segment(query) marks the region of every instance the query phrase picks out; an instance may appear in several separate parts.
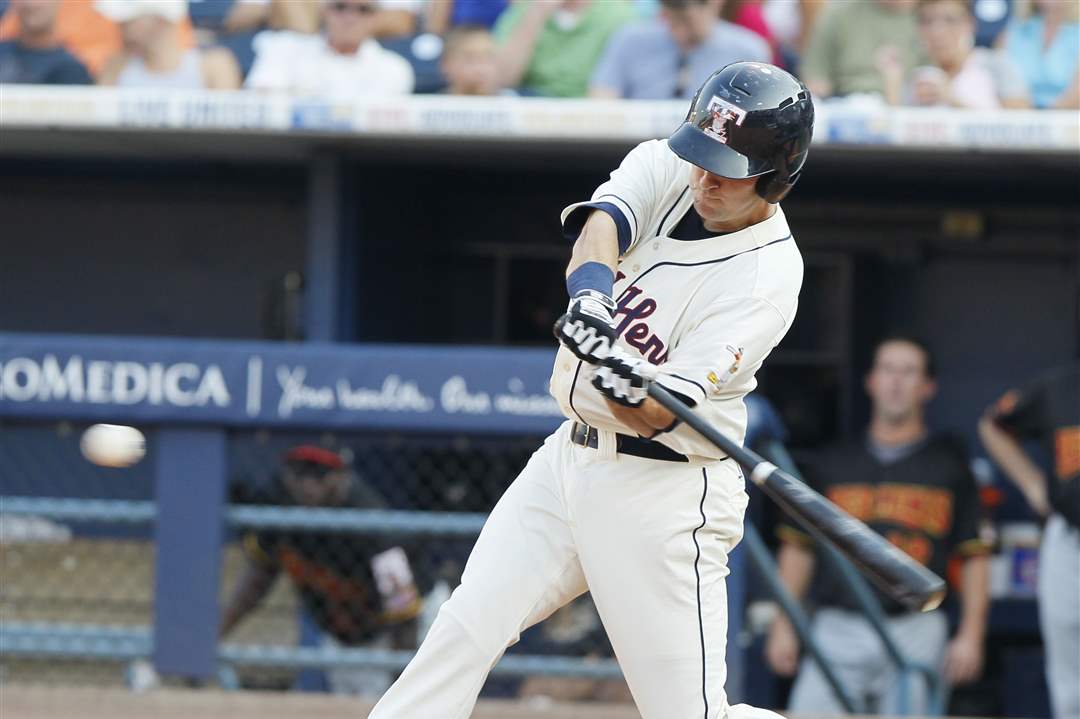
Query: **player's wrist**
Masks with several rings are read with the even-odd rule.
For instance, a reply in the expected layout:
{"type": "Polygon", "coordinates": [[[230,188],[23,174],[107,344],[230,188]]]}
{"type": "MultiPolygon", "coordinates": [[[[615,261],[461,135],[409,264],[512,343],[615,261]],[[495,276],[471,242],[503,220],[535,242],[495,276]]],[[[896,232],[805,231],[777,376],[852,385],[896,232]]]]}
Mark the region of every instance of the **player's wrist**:
{"type": "Polygon", "coordinates": [[[613,294],[614,274],[613,270],[605,264],[595,261],[588,261],[573,270],[566,278],[566,285],[569,297],[573,299],[586,292],[599,296],[607,300],[612,311],[616,308],[612,299],[613,294]]]}

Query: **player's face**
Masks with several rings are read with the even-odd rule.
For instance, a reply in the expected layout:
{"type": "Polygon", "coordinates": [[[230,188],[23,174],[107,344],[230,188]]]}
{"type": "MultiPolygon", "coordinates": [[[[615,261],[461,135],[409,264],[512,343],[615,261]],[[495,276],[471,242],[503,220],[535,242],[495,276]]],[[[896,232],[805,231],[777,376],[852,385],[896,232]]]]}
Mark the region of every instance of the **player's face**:
{"type": "Polygon", "coordinates": [[[756,188],[757,178],[739,179],[724,178],[694,166],[691,168],[690,185],[695,209],[710,230],[720,228],[730,232],[754,223],[748,220],[768,205],[757,193],[756,188]]]}
{"type": "Polygon", "coordinates": [[[497,48],[493,37],[485,33],[474,33],[462,39],[456,47],[443,58],[443,69],[452,90],[457,93],[471,95],[494,95],[498,90],[497,48]]]}
{"type": "Polygon", "coordinates": [[[332,46],[349,46],[358,45],[366,40],[372,33],[372,26],[374,15],[377,11],[375,0],[325,0],[323,7],[323,17],[327,39],[332,46]]]}
{"type": "Polygon", "coordinates": [[[931,59],[938,64],[959,62],[974,45],[975,26],[967,7],[961,0],[945,0],[920,7],[918,14],[919,33],[931,59]]]}
{"type": "Polygon", "coordinates": [[[679,9],[673,9],[662,6],[661,17],[666,23],[672,38],[680,48],[689,49],[697,46],[709,36],[716,22],[719,12],[718,4],[714,2],[709,2],[698,4],[692,3],[679,9]]]}
{"type": "Polygon", "coordinates": [[[936,389],[935,383],[927,374],[926,355],[919,346],[906,341],[894,341],[883,344],[877,351],[872,369],[866,379],[866,390],[872,402],[873,414],[877,418],[892,422],[905,421],[920,413],[922,408],[933,396],[936,389]]]}
{"type": "Polygon", "coordinates": [[[332,470],[309,463],[291,463],[285,466],[282,477],[284,486],[296,503],[305,506],[324,506],[338,503],[343,493],[342,489],[347,483],[345,472],[332,470]]]}
{"type": "Polygon", "coordinates": [[[52,28],[59,5],[60,0],[12,0],[12,8],[19,20],[20,25],[23,31],[29,34],[35,34],[47,32],[52,28]]]}

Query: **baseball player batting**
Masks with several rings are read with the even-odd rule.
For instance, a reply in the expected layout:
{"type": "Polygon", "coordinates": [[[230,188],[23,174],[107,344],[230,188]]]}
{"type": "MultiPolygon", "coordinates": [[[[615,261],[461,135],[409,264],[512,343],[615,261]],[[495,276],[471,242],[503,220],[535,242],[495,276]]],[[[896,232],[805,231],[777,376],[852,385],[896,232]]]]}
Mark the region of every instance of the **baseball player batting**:
{"type": "Polygon", "coordinates": [[[747,495],[739,464],[647,394],[651,383],[659,385],[739,444],[747,426],[743,397],[755,388],[755,372],[792,325],[803,275],[802,258],[778,202],[791,190],[807,158],[815,113],[808,88],[783,70],[761,63],[734,63],[713,74],[699,89],[685,121],[668,140],[648,141],[634,148],[589,201],[571,205],[562,212],[563,229],[575,245],[567,273],[570,307],[555,326],[560,343],[550,386],[567,419],[544,443],[494,508],[470,556],[461,583],[441,609],[417,655],[374,709],[372,719],[457,719],[469,716],[490,669],[521,633],[585,591],[590,591],[643,719],[746,719],[778,716],[746,705],[729,706],[726,695],[727,557],[742,537],[747,495]]]}

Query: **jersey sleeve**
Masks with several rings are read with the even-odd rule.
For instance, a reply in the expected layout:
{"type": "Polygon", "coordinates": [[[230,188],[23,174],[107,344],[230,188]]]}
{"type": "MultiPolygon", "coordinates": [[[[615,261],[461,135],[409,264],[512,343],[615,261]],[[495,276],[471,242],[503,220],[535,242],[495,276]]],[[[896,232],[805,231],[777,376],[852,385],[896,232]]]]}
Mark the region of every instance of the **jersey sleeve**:
{"type": "Polygon", "coordinates": [[[289,88],[291,75],[289,62],[293,43],[291,43],[287,32],[262,32],[254,39],[255,60],[244,82],[245,88],[260,90],[283,90],[289,88]]]}
{"type": "Polygon", "coordinates": [[[275,540],[268,533],[250,532],[243,536],[242,543],[244,554],[252,563],[267,569],[278,569],[278,564],[276,556],[275,540]]]}
{"type": "Polygon", "coordinates": [[[1042,437],[1047,430],[1044,408],[1044,388],[1039,384],[1033,384],[1025,387],[1008,391],[988,410],[995,423],[1012,434],[1025,439],[1042,437]]]}
{"type": "Polygon", "coordinates": [[[602,210],[612,216],[617,227],[620,254],[625,254],[648,230],[648,225],[666,190],[672,180],[673,165],[672,160],[674,156],[668,148],[665,140],[652,140],[641,143],[626,156],[618,168],[611,173],[610,179],[599,186],[589,201],[572,204],[563,210],[561,218],[564,236],[575,241],[592,210],[602,210]]]}
{"type": "MultiPolygon", "coordinates": [[[[960,478],[955,493],[953,515],[953,528],[949,547],[946,551],[963,556],[978,556],[987,554],[990,549],[979,535],[979,525],[982,512],[977,483],[965,461],[961,461],[959,465],[960,478]]],[[[961,460],[966,460],[965,456],[961,460]]]]}

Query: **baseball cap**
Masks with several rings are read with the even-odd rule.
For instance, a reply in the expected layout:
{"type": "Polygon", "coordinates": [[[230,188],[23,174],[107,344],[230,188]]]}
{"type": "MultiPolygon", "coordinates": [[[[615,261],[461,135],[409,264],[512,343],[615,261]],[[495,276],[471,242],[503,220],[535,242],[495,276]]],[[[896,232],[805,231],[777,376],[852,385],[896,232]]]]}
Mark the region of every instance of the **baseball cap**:
{"type": "Polygon", "coordinates": [[[290,448],[283,457],[286,462],[293,462],[308,463],[335,470],[344,468],[344,462],[340,455],[330,450],[311,445],[301,445],[290,448]]]}
{"type": "Polygon", "coordinates": [[[95,0],[95,9],[101,14],[114,22],[121,23],[133,20],[138,17],[150,15],[157,15],[170,22],[179,22],[187,16],[188,10],[188,0],[95,0]]]}

